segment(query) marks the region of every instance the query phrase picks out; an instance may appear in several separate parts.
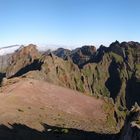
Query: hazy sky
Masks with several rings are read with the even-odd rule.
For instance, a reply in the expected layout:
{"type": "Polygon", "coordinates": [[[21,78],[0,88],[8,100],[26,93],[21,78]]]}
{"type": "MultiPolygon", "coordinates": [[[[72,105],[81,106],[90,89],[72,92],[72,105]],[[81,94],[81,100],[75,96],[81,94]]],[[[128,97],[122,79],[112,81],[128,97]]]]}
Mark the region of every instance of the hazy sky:
{"type": "Polygon", "coordinates": [[[102,44],[108,44],[115,40],[124,41],[134,40],[135,41],[140,41],[140,0],[0,0],[0,46],[16,44],[36,43],[43,44],[61,44],[71,46],[75,46],[87,44],[93,44],[97,45],[102,44]]]}

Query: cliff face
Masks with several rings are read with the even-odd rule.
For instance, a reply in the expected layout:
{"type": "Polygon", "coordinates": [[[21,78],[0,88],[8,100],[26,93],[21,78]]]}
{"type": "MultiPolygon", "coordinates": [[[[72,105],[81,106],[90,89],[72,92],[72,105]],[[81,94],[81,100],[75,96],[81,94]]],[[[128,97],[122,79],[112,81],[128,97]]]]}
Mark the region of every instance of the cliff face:
{"type": "Polygon", "coordinates": [[[67,60],[67,58],[71,53],[71,51],[67,49],[61,48],[56,49],[58,50],[53,51],[53,54],[59,57],[60,57],[65,60],[66,58],[67,60]]]}
{"type": "Polygon", "coordinates": [[[30,45],[25,47],[23,46],[11,55],[11,56],[9,60],[9,65],[6,71],[6,77],[8,78],[16,76],[20,76],[21,75],[25,73],[23,72],[27,72],[38,68],[38,64],[39,64],[37,60],[38,60],[40,54],[39,54],[38,50],[37,50],[35,45],[30,44],[30,45]],[[25,70],[25,66],[27,69],[27,66],[29,66],[28,70],[25,70]]]}
{"type": "MultiPolygon", "coordinates": [[[[136,42],[124,42],[120,43],[117,41],[113,43],[108,47],[109,48],[102,46],[97,50],[90,46],[85,46],[79,49],[76,49],[67,55],[66,54],[68,53],[65,53],[65,57],[69,57],[74,63],[78,65],[81,72],[81,78],[79,78],[83,84],[81,85],[85,92],[87,92],[93,95],[99,96],[101,95],[105,96],[112,97],[114,100],[121,108],[126,107],[130,109],[133,104],[134,104],[136,100],[139,104],[140,102],[138,92],[140,88],[139,80],[140,78],[140,44],[136,42]]],[[[57,56],[62,57],[58,55],[57,53],[57,56]]]]}
{"type": "Polygon", "coordinates": [[[53,54],[57,56],[63,58],[61,59],[67,60],[69,57],[73,62],[74,63],[80,67],[80,68],[84,65],[86,65],[84,64],[90,60],[90,59],[94,57],[96,50],[95,46],[82,46],[81,48],[77,48],[71,51],[67,49],[61,48],[57,49],[57,50],[52,52],[53,54]]]}
{"type": "Polygon", "coordinates": [[[140,138],[140,107],[138,106],[134,106],[131,110],[129,114],[126,118],[125,124],[123,130],[122,128],[122,132],[121,135],[120,140],[139,140],[140,138]]]}
{"type": "Polygon", "coordinates": [[[57,57],[52,54],[46,56],[42,56],[41,60],[43,63],[40,72],[42,74],[42,78],[47,81],[53,83],[57,85],[59,85],[73,89],[84,92],[84,89],[81,87],[82,83],[80,77],[81,79],[81,74],[79,69],[77,65],[76,65],[70,60],[65,61],[62,59],[57,57]]]}

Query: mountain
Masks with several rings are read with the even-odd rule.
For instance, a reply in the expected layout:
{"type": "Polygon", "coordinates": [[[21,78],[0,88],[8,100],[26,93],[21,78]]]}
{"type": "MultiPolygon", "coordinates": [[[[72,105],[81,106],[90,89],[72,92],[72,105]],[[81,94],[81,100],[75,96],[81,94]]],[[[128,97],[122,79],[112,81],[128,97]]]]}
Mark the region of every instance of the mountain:
{"type": "Polygon", "coordinates": [[[6,77],[8,77],[8,78],[15,75],[16,74],[18,75],[19,70],[20,70],[28,65],[32,64],[35,66],[30,66],[29,70],[30,68],[30,70],[34,69],[37,65],[38,61],[37,63],[38,56],[39,58],[39,53],[35,45],[31,44],[27,47],[23,47],[23,46],[13,53],[10,59],[9,60],[9,66],[6,71],[6,77]]]}
{"type": "MultiPolygon", "coordinates": [[[[93,46],[85,46],[72,50],[61,48],[54,51],[49,50],[45,52],[41,52],[37,50],[37,46],[32,44],[25,46],[21,47],[13,53],[8,56],[8,60],[6,64],[2,61],[1,66],[1,85],[3,89],[6,80],[13,83],[13,88],[16,87],[16,83],[14,84],[13,80],[16,78],[20,79],[24,81],[23,79],[30,79],[38,81],[36,87],[39,84],[42,91],[38,90],[38,94],[42,94],[40,92],[45,92],[45,88],[41,87],[39,83],[50,83],[56,86],[55,88],[59,89],[58,85],[59,86],[70,89],[75,91],[79,91],[82,97],[86,97],[87,96],[96,100],[101,100],[107,104],[103,106],[105,113],[102,117],[108,114],[105,120],[100,123],[96,119],[98,126],[97,130],[92,130],[101,133],[114,134],[120,131],[124,127],[128,112],[132,109],[131,108],[136,102],[140,105],[140,98],[139,94],[140,88],[140,43],[131,41],[132,42],[122,42],[114,41],[108,48],[102,45],[97,49],[93,46]],[[103,127],[104,130],[100,129],[103,127]],[[105,121],[106,119],[106,124],[105,126],[105,121]],[[105,129],[109,128],[109,130],[105,129]]],[[[70,104],[75,98],[77,99],[77,107],[78,105],[78,98],[73,96],[69,101],[65,100],[70,104]]],[[[89,106],[84,102],[83,107],[89,106]]],[[[19,93],[18,88],[14,91],[19,93]]],[[[88,117],[93,117],[91,113],[88,117]]],[[[61,95],[62,100],[64,95],[64,94],[61,95]]],[[[102,108],[98,110],[102,112],[102,108]]],[[[61,110],[63,113],[66,110],[61,110]]],[[[73,112],[72,115],[73,115],[77,112],[73,112]]],[[[73,95],[68,94],[69,97],[73,95]]],[[[11,89],[8,85],[7,88],[11,89]]],[[[32,91],[28,91],[29,93],[32,91]]],[[[76,128],[79,129],[79,127],[76,128]]]]}
{"type": "Polygon", "coordinates": [[[5,71],[9,65],[9,60],[11,59],[11,55],[18,49],[22,46],[18,45],[10,45],[12,46],[8,46],[2,47],[0,49],[0,71],[1,73],[5,72],[5,71]]]}
{"type": "Polygon", "coordinates": [[[73,59],[71,60],[80,67],[81,67],[89,60],[93,57],[94,57],[94,55],[96,51],[96,50],[95,46],[82,46],[81,48],[77,48],[71,51],[67,49],[62,48],[58,48],[58,49],[52,52],[53,54],[64,59],[64,60],[69,58],[73,59]]]}
{"type": "MultiPolygon", "coordinates": [[[[104,131],[105,132],[111,131],[114,128],[108,128],[109,124],[110,125],[107,118],[112,116],[113,110],[114,112],[113,106],[109,105],[102,99],[96,99],[95,97],[91,97],[83,94],[77,91],[51,84],[43,81],[26,78],[13,78],[4,82],[2,89],[1,88],[3,94],[0,95],[0,101],[1,99],[0,106],[0,122],[5,124],[10,123],[23,123],[31,126],[29,127],[34,127],[39,130],[42,128],[40,123],[48,123],[52,125],[64,126],[70,128],[75,128],[90,131],[94,130],[96,132],[104,131]],[[109,110],[105,109],[104,106],[108,107],[109,110]],[[5,109],[6,111],[2,113],[5,109]],[[30,115],[30,117],[27,116],[30,115]],[[66,121],[69,120],[69,122],[66,121]],[[84,121],[84,123],[81,122],[84,121]]],[[[111,120],[114,121],[116,120],[111,120]]]]}
{"type": "MultiPolygon", "coordinates": [[[[122,106],[126,106],[125,105],[129,108],[136,102],[140,103],[140,99],[138,97],[138,92],[140,88],[139,86],[140,72],[139,66],[140,58],[140,44],[136,42],[124,42],[120,43],[117,41],[113,43],[108,47],[109,48],[102,46],[96,51],[93,46],[92,49],[94,51],[88,51],[90,52],[86,54],[89,56],[86,60],[85,57],[84,58],[77,57],[77,53],[79,53],[79,49],[76,50],[71,52],[71,54],[66,56],[71,58],[73,62],[79,66],[84,80],[88,87],[83,89],[87,91],[87,92],[91,92],[90,93],[95,95],[99,93],[100,91],[100,94],[104,94],[111,97],[115,100],[119,102],[122,106]],[[125,93],[127,94],[126,101],[125,100],[125,93]],[[98,86],[100,82],[100,86],[98,88],[98,86]],[[133,99],[131,97],[134,95],[133,99]],[[82,68],[81,69],[81,64],[82,64],[82,68]],[[83,64],[82,62],[84,60],[83,64]]],[[[87,50],[91,47],[90,46],[86,46],[87,50]]],[[[56,55],[60,57],[62,56],[56,55]]]]}
{"type": "Polygon", "coordinates": [[[139,57],[140,48],[140,44],[136,42],[125,42],[119,43],[117,40],[108,47],[101,46],[96,52],[95,46],[84,46],[81,48],[76,49],[71,51],[66,49],[61,48],[57,50],[50,53],[45,54],[41,55],[34,45],[30,45],[21,49],[20,49],[13,54],[10,61],[10,65],[6,71],[6,76],[7,78],[16,76],[20,76],[24,74],[37,78],[37,77],[56,84],[70,88],[75,89],[82,92],[96,96],[104,96],[111,97],[118,106],[125,109],[125,107],[130,108],[136,101],[140,104],[140,100],[138,94],[140,74],[139,73],[140,69],[139,68],[139,63],[140,55],[139,57]],[[30,71],[30,74],[26,73],[30,71]]]}

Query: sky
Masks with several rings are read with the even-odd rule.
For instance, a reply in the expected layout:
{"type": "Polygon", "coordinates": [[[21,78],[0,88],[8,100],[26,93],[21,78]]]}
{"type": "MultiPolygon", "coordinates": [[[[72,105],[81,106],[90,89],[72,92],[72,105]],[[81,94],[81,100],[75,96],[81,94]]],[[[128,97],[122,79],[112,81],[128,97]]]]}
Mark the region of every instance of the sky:
{"type": "Polygon", "coordinates": [[[84,45],[93,45],[98,46],[102,44],[107,45],[116,40],[120,41],[140,41],[140,0],[0,0],[0,47],[9,45],[18,44],[28,44],[32,43],[37,44],[44,44],[65,45],[74,47],[78,47],[84,45]]]}

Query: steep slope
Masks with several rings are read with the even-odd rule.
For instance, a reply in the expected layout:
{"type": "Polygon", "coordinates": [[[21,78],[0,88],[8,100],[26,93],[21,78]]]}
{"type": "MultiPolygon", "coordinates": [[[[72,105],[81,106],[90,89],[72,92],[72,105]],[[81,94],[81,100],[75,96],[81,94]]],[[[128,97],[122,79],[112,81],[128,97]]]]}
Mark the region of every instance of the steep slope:
{"type": "Polygon", "coordinates": [[[21,49],[17,51],[13,54],[11,59],[10,64],[6,72],[6,76],[7,78],[16,76],[20,76],[25,74],[33,78],[39,79],[43,79],[52,83],[63,86],[96,96],[105,96],[113,98],[119,108],[121,107],[122,109],[126,107],[130,109],[136,100],[140,104],[140,100],[138,94],[140,87],[139,81],[140,77],[140,70],[139,66],[140,58],[140,44],[136,42],[124,42],[120,43],[117,41],[113,43],[107,48],[102,46],[96,51],[95,46],[84,46],[81,48],[76,49],[70,52],[69,50],[62,49],[62,48],[55,51],[55,54],[63,58],[63,59],[57,57],[51,53],[42,55],[37,51],[36,46],[30,45],[21,49]],[[67,60],[64,61],[64,57],[67,57],[67,60]],[[83,68],[77,68],[81,66],[83,68]]]}
{"type": "MultiPolygon", "coordinates": [[[[140,44],[136,42],[124,42],[120,43],[117,41],[113,43],[108,47],[109,48],[102,46],[96,51],[96,49],[92,46],[84,46],[80,48],[74,50],[69,53],[63,49],[61,49],[61,53],[63,51],[66,53],[63,53],[65,57],[69,57],[72,61],[80,67],[84,67],[80,70],[82,71],[81,76],[82,81],[84,81],[82,85],[83,91],[99,96],[101,95],[108,96],[112,97],[117,104],[130,109],[131,107],[135,102],[136,100],[139,104],[140,102],[140,101],[138,92],[140,88],[139,80],[140,78],[140,44]]],[[[59,57],[65,58],[64,57],[60,55],[59,51],[56,50],[54,54],[55,54],[59,57]]]]}
{"type": "Polygon", "coordinates": [[[46,123],[52,125],[64,127],[82,129],[82,130],[100,132],[114,132],[115,128],[113,120],[115,124],[115,120],[112,119],[112,124],[108,122],[108,118],[111,118],[114,111],[113,106],[105,101],[100,99],[97,99],[93,97],[84,95],[79,92],[75,91],[65,88],[50,84],[46,82],[30,79],[22,78],[12,78],[12,79],[5,81],[1,90],[0,99],[1,100],[0,105],[0,124],[7,124],[20,123],[36,129],[41,130],[42,128],[40,123],[46,123]]]}
{"type": "Polygon", "coordinates": [[[10,45],[12,46],[8,46],[2,47],[0,49],[0,73],[5,73],[7,68],[8,68],[11,57],[11,56],[14,52],[15,51],[22,46],[18,45],[10,45]]]}
{"type": "Polygon", "coordinates": [[[77,48],[73,50],[70,51],[70,50],[62,48],[58,48],[58,49],[52,52],[53,54],[64,59],[65,60],[69,58],[74,62],[72,63],[74,63],[80,67],[81,67],[87,62],[94,57],[96,50],[95,46],[90,46],[86,45],[84,46],[80,47],[82,48],[77,48]]]}
{"type": "Polygon", "coordinates": [[[67,49],[61,48],[56,49],[58,50],[53,51],[53,54],[64,59],[64,60],[68,58],[67,57],[71,54],[71,51],[67,49]]]}
{"type": "Polygon", "coordinates": [[[6,77],[9,78],[21,76],[31,77],[34,79],[39,79],[47,81],[57,85],[59,85],[73,89],[83,92],[84,92],[82,84],[82,81],[80,80],[81,76],[80,70],[79,70],[78,66],[74,64],[71,60],[68,60],[66,61],[62,59],[57,57],[51,53],[49,54],[43,54],[43,55],[35,48],[37,47],[33,45],[29,45],[29,46],[24,47],[19,50],[18,50],[12,55],[10,60],[10,64],[7,70],[6,71],[6,77]]]}
{"type": "Polygon", "coordinates": [[[125,124],[122,130],[120,140],[139,140],[140,138],[140,107],[136,104],[131,110],[126,119],[125,124]]]}
{"type": "Polygon", "coordinates": [[[35,69],[39,69],[39,66],[38,59],[40,55],[40,54],[36,48],[36,46],[32,44],[29,45],[25,47],[23,46],[19,49],[13,53],[9,61],[9,66],[6,72],[6,77],[9,78],[13,76],[18,76],[22,74],[35,69]],[[24,71],[19,71],[22,70],[22,69],[26,67],[28,69],[25,70],[25,68],[24,71]],[[30,67],[27,67],[28,66],[30,65],[30,67]]]}
{"type": "Polygon", "coordinates": [[[117,42],[111,44],[102,57],[102,59],[97,63],[93,63],[85,65],[83,69],[86,75],[89,86],[87,87],[91,87],[92,91],[91,92],[97,94],[99,93],[107,95],[111,97],[121,105],[124,106],[126,105],[129,109],[134,104],[134,100],[140,103],[140,99],[136,97],[138,97],[138,92],[140,88],[139,85],[139,81],[140,77],[139,72],[140,74],[139,64],[140,54],[139,56],[140,50],[140,45],[139,43],[131,42],[126,43],[126,42],[121,43],[117,42]],[[136,99],[132,100],[130,99],[134,94],[134,98],[136,99]],[[100,83],[100,85],[98,88],[98,83],[100,83]],[[94,77],[89,80],[90,77],[94,77]],[[97,80],[95,82],[94,78],[95,79],[97,80]],[[93,90],[97,90],[97,92],[95,91],[93,90]]]}
{"type": "Polygon", "coordinates": [[[57,58],[53,53],[45,54],[41,54],[37,51],[36,46],[30,45],[19,50],[15,52],[12,56],[10,64],[6,72],[6,76],[7,78],[16,76],[27,75],[33,78],[39,79],[43,79],[52,83],[63,86],[96,96],[105,96],[113,98],[114,102],[120,107],[125,109],[126,106],[129,110],[136,100],[140,104],[140,100],[138,94],[140,87],[139,81],[140,77],[140,54],[139,56],[140,50],[140,44],[136,42],[124,42],[120,43],[117,41],[113,43],[107,48],[102,46],[96,51],[95,46],[84,46],[81,48],[76,49],[70,52],[69,50],[62,49],[62,48],[55,51],[55,54],[59,56],[57,58]],[[67,61],[63,58],[67,56],[67,61]],[[82,66],[82,68],[78,67],[82,66]],[[62,57],[63,59],[59,58],[62,57]]]}
{"type": "Polygon", "coordinates": [[[131,108],[131,107],[136,101],[139,105],[140,103],[139,91],[140,89],[140,68],[139,70],[140,60],[139,62],[140,57],[139,52],[140,54],[140,44],[136,42],[127,42],[129,43],[124,42],[120,43],[119,42],[115,42],[110,45],[110,47],[105,49],[104,53],[100,53],[101,50],[102,52],[102,48],[98,50],[97,49],[97,53],[96,57],[89,61],[92,62],[87,64],[83,67],[82,71],[84,82],[87,86],[86,91],[91,93],[92,94],[100,97],[101,95],[110,97],[114,100],[116,107],[117,119],[121,126],[123,125],[123,121],[121,120],[124,120],[126,115],[126,110],[131,108]],[[95,61],[96,58],[101,61],[95,61]]]}

